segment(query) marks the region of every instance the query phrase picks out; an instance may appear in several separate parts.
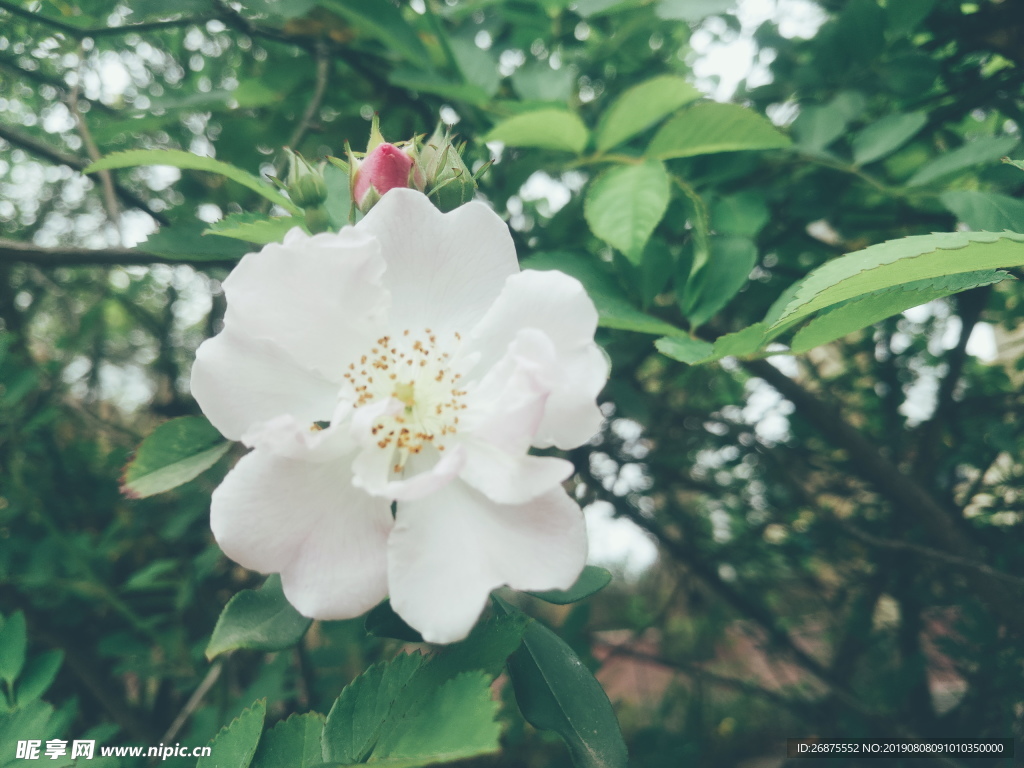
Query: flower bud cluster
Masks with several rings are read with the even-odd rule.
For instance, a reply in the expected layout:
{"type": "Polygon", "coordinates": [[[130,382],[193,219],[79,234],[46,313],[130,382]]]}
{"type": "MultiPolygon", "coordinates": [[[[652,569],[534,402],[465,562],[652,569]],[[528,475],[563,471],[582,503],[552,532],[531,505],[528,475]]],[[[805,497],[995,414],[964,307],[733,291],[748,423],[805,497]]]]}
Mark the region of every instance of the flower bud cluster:
{"type": "MultiPolygon", "coordinates": [[[[477,188],[477,179],[467,166],[462,156],[465,144],[457,145],[453,142],[450,126],[439,125],[425,142],[419,137],[396,143],[387,142],[380,133],[378,117],[374,115],[366,152],[355,152],[346,144],[347,162],[333,157],[328,160],[348,173],[352,205],[362,213],[368,212],[388,191],[398,188],[410,188],[425,193],[434,205],[443,212],[449,212],[473,199],[477,188]]],[[[328,194],[323,172],[326,163],[322,162],[314,167],[300,155],[286,148],[290,166],[286,182],[277,184],[286,190],[294,203],[304,209],[307,229],[314,233],[328,229],[328,217],[324,208],[328,194]]]]}
{"type": "Polygon", "coordinates": [[[353,203],[364,213],[374,206],[386,192],[395,188],[412,188],[425,193],[440,210],[447,212],[471,200],[477,188],[476,180],[461,157],[462,147],[456,147],[451,138],[450,128],[444,130],[439,126],[425,144],[419,138],[394,144],[385,141],[380,133],[376,115],[371,126],[371,134],[367,152],[360,158],[349,149],[348,162],[353,203]]]}
{"type": "Polygon", "coordinates": [[[294,203],[304,209],[306,227],[312,233],[326,231],[329,227],[329,217],[324,206],[328,195],[327,187],[323,174],[327,162],[323,161],[314,167],[299,154],[286,147],[285,152],[289,160],[289,172],[283,186],[294,203]]]}

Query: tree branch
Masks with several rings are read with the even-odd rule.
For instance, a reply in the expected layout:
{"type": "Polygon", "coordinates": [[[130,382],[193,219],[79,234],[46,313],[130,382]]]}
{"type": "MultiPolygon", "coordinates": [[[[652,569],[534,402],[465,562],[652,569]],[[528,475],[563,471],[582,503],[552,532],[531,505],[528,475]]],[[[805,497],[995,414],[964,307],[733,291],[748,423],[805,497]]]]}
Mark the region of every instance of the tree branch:
{"type": "Polygon", "coordinates": [[[834,520],[845,532],[871,546],[881,548],[910,552],[943,563],[963,569],[972,569],[994,579],[1000,580],[1019,588],[1024,588],[1024,578],[998,570],[982,562],[975,561],[953,555],[931,547],[901,540],[879,537],[862,530],[842,520],[834,520]]]}
{"type": "Polygon", "coordinates": [[[78,267],[127,266],[131,265],[146,266],[154,264],[186,264],[198,268],[210,267],[229,268],[234,267],[235,261],[225,261],[189,260],[162,256],[135,249],[123,248],[92,249],[60,246],[52,248],[48,248],[27,243],[0,238],[0,265],[7,265],[17,263],[29,263],[44,268],[67,267],[78,267]]]}
{"type": "Polygon", "coordinates": [[[769,609],[741,592],[721,578],[714,566],[703,559],[694,547],[669,534],[657,521],[645,516],[628,504],[623,507],[617,506],[625,516],[655,537],[664,549],[741,614],[750,618],[763,628],[771,642],[788,653],[797,663],[825,684],[835,698],[852,710],[868,718],[877,719],[878,715],[856,696],[832,678],[830,671],[820,662],[805,651],[776,619],[769,609]]]}
{"type": "MultiPolygon", "coordinates": [[[[886,458],[870,440],[848,422],[837,405],[810,391],[765,361],[747,361],[742,364],[754,375],[764,380],[794,404],[798,413],[834,444],[845,450],[855,471],[890,501],[896,514],[906,514],[948,553],[967,561],[985,562],[983,550],[966,539],[949,514],[916,480],[900,471],[892,459],[886,458]]],[[[1019,594],[1007,588],[1005,584],[974,568],[964,571],[973,588],[988,604],[991,610],[1017,635],[1024,635],[1024,618],[1019,610],[1019,594]]]]}
{"type": "Polygon", "coordinates": [[[658,655],[647,653],[622,645],[595,639],[593,644],[606,650],[610,656],[626,657],[655,664],[691,677],[704,679],[712,684],[734,690],[747,695],[757,696],[791,711],[802,719],[809,721],[815,702],[807,700],[795,700],[739,679],[720,675],[704,670],[700,665],[669,659],[658,655]]]}
{"type": "Polygon", "coordinates": [[[316,53],[315,89],[304,112],[290,138],[288,146],[297,150],[300,143],[308,131],[323,101],[328,80],[330,60],[323,45],[317,45],[316,53]]]}
{"type": "Polygon", "coordinates": [[[962,325],[960,335],[956,345],[947,356],[948,371],[940,383],[935,409],[930,419],[919,427],[919,437],[917,445],[917,455],[913,469],[914,476],[920,478],[930,469],[935,466],[936,454],[939,447],[942,428],[955,407],[954,394],[961,377],[967,356],[966,349],[970,337],[992,292],[992,286],[988,285],[960,294],[957,299],[962,325]]]}
{"type": "MultiPolygon", "coordinates": [[[[54,163],[68,166],[77,171],[81,171],[89,164],[83,160],[53,147],[42,141],[0,123],[0,138],[13,145],[17,146],[54,163]]],[[[147,202],[130,190],[115,182],[115,190],[119,198],[127,204],[143,211],[150,215],[159,223],[165,226],[169,225],[170,221],[167,216],[152,209],[147,202]]]]}
{"type": "Polygon", "coordinates": [[[377,94],[386,94],[399,95],[418,111],[425,124],[431,125],[436,117],[430,107],[420,98],[412,99],[407,92],[391,84],[383,73],[385,69],[383,61],[370,60],[366,54],[357,52],[347,46],[328,40],[316,42],[299,38],[277,29],[259,26],[238,12],[223,0],[211,0],[219,11],[218,18],[228,26],[250,36],[294,46],[306,51],[315,56],[317,45],[325,46],[327,52],[341,61],[372,84],[377,94]]]}
{"type": "Polygon", "coordinates": [[[214,17],[208,16],[162,21],[148,22],[111,27],[91,28],[83,28],[29,11],[5,0],[0,0],[0,9],[10,14],[69,35],[77,39],[92,37],[114,36],[122,34],[145,32],[205,23],[214,17]]]}

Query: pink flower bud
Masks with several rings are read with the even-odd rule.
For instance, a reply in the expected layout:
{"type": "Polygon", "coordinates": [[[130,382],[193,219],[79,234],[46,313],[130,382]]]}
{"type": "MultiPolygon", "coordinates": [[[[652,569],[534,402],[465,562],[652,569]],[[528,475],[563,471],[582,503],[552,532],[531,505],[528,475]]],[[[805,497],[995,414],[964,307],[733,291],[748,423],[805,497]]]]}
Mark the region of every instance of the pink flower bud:
{"type": "Polygon", "coordinates": [[[379,197],[394,188],[410,187],[410,174],[414,159],[403,150],[390,143],[385,142],[378,145],[359,163],[354,182],[353,195],[357,205],[362,207],[368,194],[374,189],[379,197]]]}

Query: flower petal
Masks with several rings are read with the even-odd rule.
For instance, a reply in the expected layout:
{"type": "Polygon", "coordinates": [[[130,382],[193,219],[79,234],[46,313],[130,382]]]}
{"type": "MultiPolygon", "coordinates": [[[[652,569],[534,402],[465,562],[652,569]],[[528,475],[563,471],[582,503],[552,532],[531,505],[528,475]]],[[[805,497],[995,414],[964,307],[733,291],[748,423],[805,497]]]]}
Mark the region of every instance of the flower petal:
{"type": "Polygon", "coordinates": [[[505,279],[519,271],[513,242],[505,223],[483,203],[471,202],[444,215],[421,193],[407,189],[394,189],[387,193],[356,226],[359,231],[373,235],[381,243],[381,252],[388,266],[383,281],[392,294],[391,327],[393,331],[430,329],[442,333],[465,332],[477,323],[500,293],[505,279]]]}
{"type": "Polygon", "coordinates": [[[540,330],[526,328],[519,332],[501,359],[488,372],[473,391],[463,420],[467,460],[460,477],[494,501],[504,504],[520,504],[551,490],[567,478],[573,471],[572,463],[558,458],[529,456],[527,452],[542,420],[550,390],[541,381],[544,371],[555,365],[555,348],[550,339],[540,330]]]}
{"type": "Polygon", "coordinates": [[[500,447],[510,453],[526,453],[544,416],[546,400],[551,392],[545,381],[547,371],[557,365],[556,350],[550,339],[542,332],[532,328],[524,328],[503,349],[505,354],[487,372],[471,392],[467,411],[462,418],[464,430],[477,440],[483,440],[500,447]]]}
{"type": "Polygon", "coordinates": [[[324,620],[348,619],[361,615],[382,601],[387,595],[386,558],[387,539],[393,523],[388,500],[371,497],[349,486],[345,496],[336,498],[333,513],[324,516],[314,532],[304,540],[292,562],[281,571],[283,591],[290,603],[304,616],[324,620]]]}
{"type": "Polygon", "coordinates": [[[379,332],[386,317],[388,298],[381,281],[385,266],[378,243],[367,233],[348,226],[339,233],[324,233],[310,236],[295,228],[287,234],[282,244],[268,244],[261,252],[246,255],[223,283],[228,306],[224,325],[248,336],[273,340],[306,368],[323,371],[328,378],[340,382],[344,365],[363,351],[379,332]]]}
{"type": "Polygon", "coordinates": [[[191,391],[206,416],[220,432],[230,439],[237,440],[254,425],[283,414],[291,415],[301,424],[309,425],[316,421],[330,420],[337,398],[338,386],[319,373],[306,369],[282,348],[273,342],[247,336],[231,326],[199,346],[191,374],[191,391]]]}
{"type": "Polygon", "coordinates": [[[536,431],[533,445],[540,447],[556,446],[563,449],[573,448],[586,441],[599,429],[602,417],[596,403],[596,397],[607,381],[608,363],[592,339],[598,322],[596,309],[580,283],[574,278],[559,272],[527,270],[508,279],[504,288],[486,315],[472,332],[465,352],[480,354],[479,366],[486,369],[494,365],[524,327],[538,329],[548,336],[554,344],[556,356],[539,377],[550,390],[543,417],[536,431]]]}
{"type": "Polygon", "coordinates": [[[475,623],[491,590],[504,584],[523,590],[567,589],[574,582],[585,564],[587,547],[583,513],[560,487],[524,505],[501,505],[491,501],[462,482],[455,481],[428,497],[399,503],[396,523],[388,544],[388,578],[393,609],[430,642],[447,643],[463,639],[475,623]]]}
{"type": "Polygon", "coordinates": [[[387,451],[372,447],[363,448],[352,463],[353,485],[376,497],[384,498],[388,501],[415,499],[437,491],[460,474],[466,462],[467,453],[463,445],[457,445],[439,456],[438,451],[431,449],[431,456],[410,457],[401,476],[393,473],[394,451],[387,451]]]}
{"type": "Polygon", "coordinates": [[[212,495],[211,526],[218,544],[229,557],[245,567],[265,573],[281,572],[284,591],[290,602],[303,614],[315,618],[349,618],[361,614],[381,600],[386,592],[386,540],[393,523],[388,502],[370,497],[352,486],[347,473],[336,459],[345,436],[338,430],[313,433],[286,417],[272,421],[248,437],[257,447],[239,461],[212,495]]]}
{"type": "Polygon", "coordinates": [[[522,504],[557,487],[574,473],[574,465],[569,461],[554,457],[541,457],[528,455],[514,456],[484,443],[468,446],[465,465],[459,474],[460,478],[495,502],[503,504],[522,504]]]}

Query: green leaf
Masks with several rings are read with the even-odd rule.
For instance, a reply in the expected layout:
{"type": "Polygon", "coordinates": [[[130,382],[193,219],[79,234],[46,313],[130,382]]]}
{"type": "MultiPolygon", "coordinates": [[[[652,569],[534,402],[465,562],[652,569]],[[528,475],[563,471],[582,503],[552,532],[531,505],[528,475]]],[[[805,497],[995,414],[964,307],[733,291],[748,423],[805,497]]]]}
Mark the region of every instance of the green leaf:
{"type": "Polygon", "coordinates": [[[249,245],[230,239],[204,237],[207,225],[201,222],[193,223],[176,223],[148,236],[147,240],[136,247],[140,251],[167,258],[187,262],[236,262],[252,249],[249,245]]]}
{"type": "Polygon", "coordinates": [[[685,157],[724,152],[781,148],[790,147],[791,141],[776,129],[766,118],[746,108],[734,104],[702,103],[690,107],[664,125],[654,137],[646,152],[648,156],[664,159],[685,157]]]}
{"type": "Polygon", "coordinates": [[[509,146],[526,147],[567,151],[578,155],[586,147],[589,137],[588,129],[576,114],[562,109],[548,108],[519,114],[505,119],[495,125],[485,138],[486,141],[500,141],[509,146]]]}
{"type": "Polygon", "coordinates": [[[631,9],[635,7],[635,0],[578,0],[575,4],[576,13],[585,18],[606,13],[613,13],[631,9]]]}
{"type": "Polygon", "coordinates": [[[303,16],[319,4],[316,0],[289,0],[285,2],[278,0],[245,0],[244,7],[247,12],[252,13],[265,14],[283,20],[297,18],[303,16]]]}
{"type": "Polygon", "coordinates": [[[680,76],[664,75],[647,80],[630,88],[620,95],[604,113],[596,130],[596,150],[604,152],[649,128],[682,106],[700,98],[703,94],[680,76]]]}
{"type": "Polygon", "coordinates": [[[417,654],[400,654],[391,660],[373,665],[344,688],[328,714],[322,738],[324,760],[347,764],[364,762],[372,754],[386,727],[390,725],[390,715],[403,691],[424,663],[424,656],[417,654]]]}
{"type": "Polygon", "coordinates": [[[134,457],[126,467],[121,486],[122,493],[131,498],[143,498],[167,491],[193,479],[216,463],[230,448],[232,443],[225,441],[218,431],[203,417],[185,416],[163,423],[141,443],[134,457]]]}
{"type": "Polygon", "coordinates": [[[721,336],[712,344],[691,338],[681,337],[665,337],[657,340],[654,345],[663,354],[673,359],[692,365],[698,365],[716,361],[731,356],[742,358],[753,356],[758,353],[767,338],[767,325],[761,322],[735,332],[721,336]]]}
{"type": "Polygon", "coordinates": [[[263,729],[266,712],[266,699],[261,699],[246,709],[228,725],[221,729],[211,743],[211,754],[198,760],[196,768],[248,768],[255,754],[263,729]]]}
{"type": "Polygon", "coordinates": [[[721,234],[737,235],[752,238],[757,235],[769,220],[769,211],[763,196],[754,192],[744,191],[715,200],[710,209],[710,221],[712,229],[721,234]]]}
{"type": "Polygon", "coordinates": [[[0,679],[5,680],[10,688],[21,672],[25,663],[27,642],[27,634],[25,617],[21,611],[17,611],[5,619],[0,627],[0,679]]]}
{"type": "Polygon", "coordinates": [[[231,598],[220,615],[206,651],[206,657],[210,660],[223,653],[241,648],[265,651],[276,651],[296,645],[310,626],[312,620],[301,615],[287,600],[281,588],[280,576],[275,574],[270,576],[259,590],[243,590],[231,598]]]}
{"type": "Polygon", "coordinates": [[[1024,170],[1024,161],[1014,160],[1008,157],[1004,157],[1000,160],[1005,164],[1007,164],[1017,168],[1020,170],[1024,170]]]}
{"type": "Polygon", "coordinates": [[[721,14],[734,8],[739,0],[660,0],[654,10],[658,18],[665,20],[675,20],[691,22],[698,22],[711,15],[721,14]]]}
{"type": "Polygon", "coordinates": [[[483,700],[490,701],[489,684],[500,673],[505,662],[521,642],[526,623],[525,617],[498,615],[479,623],[465,640],[445,646],[428,658],[417,655],[400,655],[390,662],[372,667],[343,691],[329,714],[323,737],[325,759],[344,763],[369,762],[398,767],[421,765],[494,751],[498,727],[493,722],[494,708],[483,700]],[[472,714],[469,704],[473,700],[472,708],[482,707],[486,717],[472,714]],[[429,735],[442,720],[446,723],[437,735],[429,735]],[[455,700],[465,695],[469,700],[463,704],[455,700]]]}
{"type": "Polygon", "coordinates": [[[1009,268],[1024,265],[1024,233],[955,232],[908,237],[875,245],[833,260],[814,270],[796,286],[792,298],[769,329],[773,335],[822,309],[861,295],[920,280],[988,269],[1009,268]]]}
{"type": "Polygon", "coordinates": [[[548,61],[535,60],[531,59],[512,74],[511,81],[516,92],[525,101],[566,103],[571,99],[575,80],[574,70],[566,65],[557,70],[552,69],[548,61]]]}
{"type": "Polygon", "coordinates": [[[1024,233],[1024,201],[997,193],[972,190],[950,190],[940,196],[941,203],[961,221],[976,231],[996,231],[1009,230],[1024,233]]]}
{"type": "Polygon", "coordinates": [[[644,313],[633,305],[602,264],[592,257],[568,252],[549,252],[536,254],[522,261],[522,269],[553,270],[563,271],[579,280],[596,306],[599,316],[599,323],[602,327],[658,335],[685,335],[684,331],[668,323],[644,313]]]}
{"type": "MultiPolygon", "coordinates": [[[[527,625],[522,648],[509,658],[508,668],[518,705],[525,719],[539,729],[554,731],[567,743],[575,768],[626,768],[628,755],[612,706],[601,686],[568,645],[549,629],[535,620],[527,625]]],[[[510,614],[517,611],[502,600],[497,600],[500,609],[510,614]]]]}
{"type": "Polygon", "coordinates": [[[466,83],[477,87],[484,93],[487,100],[494,96],[499,89],[502,77],[498,70],[498,63],[493,53],[482,49],[475,44],[474,40],[461,37],[452,37],[449,42],[453,55],[466,83]]]}
{"type": "Polygon", "coordinates": [[[466,672],[443,684],[431,697],[428,705],[413,712],[383,733],[367,762],[387,768],[411,768],[466,759],[474,756],[499,752],[501,727],[496,718],[501,704],[492,698],[490,686],[492,679],[483,672],[466,672]]]}
{"type": "Polygon", "coordinates": [[[679,266],[679,261],[672,252],[667,242],[660,237],[651,237],[644,250],[639,272],[639,288],[642,302],[645,307],[652,303],[658,295],[664,291],[679,266]]]}
{"type": "Polygon", "coordinates": [[[811,152],[819,152],[841,136],[846,131],[847,121],[826,106],[811,106],[803,109],[797,119],[791,127],[797,143],[801,149],[811,152]]]}
{"type": "Polygon", "coordinates": [[[681,303],[681,308],[693,327],[702,325],[726,305],[748,281],[749,274],[757,263],[758,253],[756,245],[748,237],[718,236],[711,239],[710,257],[705,265],[689,278],[685,286],[681,303]]]}
{"type": "Polygon", "coordinates": [[[150,563],[132,575],[122,586],[123,591],[144,591],[168,585],[177,585],[180,580],[173,578],[160,578],[170,576],[178,567],[178,561],[173,559],[159,559],[150,563]]]}
{"type": "Polygon", "coordinates": [[[656,341],[655,346],[663,354],[675,360],[689,364],[698,364],[713,359],[718,359],[713,357],[714,347],[711,342],[685,336],[665,337],[656,341]]]}
{"type": "Polygon", "coordinates": [[[897,150],[916,135],[927,123],[927,115],[923,112],[913,112],[904,114],[896,114],[885,116],[862,130],[852,139],[853,160],[856,165],[866,165],[889,155],[897,150]]]}
{"type": "Polygon", "coordinates": [[[307,714],[293,715],[278,723],[264,734],[252,762],[253,768],[311,768],[324,765],[321,742],[326,716],[312,712],[307,714]]]}
{"type": "Polygon", "coordinates": [[[395,68],[388,75],[388,82],[405,89],[436,94],[452,100],[463,101],[475,105],[482,106],[490,102],[490,97],[485,90],[475,84],[463,82],[434,71],[411,66],[395,68]]]}
{"type": "Polygon", "coordinates": [[[323,206],[327,212],[332,226],[338,229],[350,223],[350,215],[353,209],[351,195],[350,175],[347,164],[335,158],[329,158],[329,163],[324,170],[324,178],[327,189],[327,199],[323,206]]]}
{"type": "Polygon", "coordinates": [[[566,590],[552,590],[541,592],[528,592],[533,596],[550,603],[558,605],[565,605],[580,601],[604,589],[612,581],[612,575],[608,570],[597,566],[588,565],[583,570],[575,584],[566,590]]]}
{"type": "Polygon", "coordinates": [[[797,354],[830,342],[915,306],[965,290],[1002,281],[1010,276],[1005,272],[994,270],[984,270],[918,281],[871,293],[850,301],[814,319],[794,336],[790,350],[797,354]]]}
{"type": "Polygon", "coordinates": [[[391,608],[390,601],[386,599],[367,613],[364,623],[364,627],[367,632],[378,637],[392,638],[408,642],[424,642],[421,634],[409,625],[391,608]]]}
{"type": "Polygon", "coordinates": [[[983,163],[993,163],[1009,152],[1020,140],[1016,137],[984,137],[976,139],[952,151],[942,154],[921,167],[907,182],[907,186],[921,186],[961,172],[983,163]]]}
{"type": "Polygon", "coordinates": [[[454,760],[497,751],[500,726],[495,721],[498,703],[491,700],[490,687],[492,677],[483,671],[465,672],[438,685],[438,680],[420,683],[418,674],[424,667],[423,656],[402,654],[389,662],[374,665],[345,688],[328,715],[323,734],[323,753],[326,760],[344,764],[371,763],[392,768],[409,768],[454,760]]]}
{"type": "Polygon", "coordinates": [[[393,54],[406,58],[423,67],[430,67],[429,55],[417,32],[404,18],[400,9],[390,3],[379,0],[319,0],[318,5],[335,13],[349,21],[355,28],[385,44],[393,54]]]}
{"type": "Polygon", "coordinates": [[[39,698],[45,693],[53,682],[59,670],[64,658],[63,652],[59,650],[51,650],[36,655],[29,659],[18,680],[16,691],[16,704],[22,705],[39,698]]]}
{"type": "Polygon", "coordinates": [[[885,81],[890,90],[902,96],[913,97],[930,90],[937,77],[941,74],[939,63],[935,58],[920,52],[906,52],[908,53],[891,55],[878,69],[878,76],[885,81]]]}
{"type": "MultiPolygon", "coordinates": [[[[0,766],[7,768],[23,768],[27,763],[16,758],[17,742],[23,740],[45,740],[57,736],[52,733],[51,720],[54,714],[54,707],[40,700],[35,700],[6,712],[0,713],[0,766]]],[[[65,759],[51,761],[47,759],[47,765],[55,764],[61,767],[73,764],[73,761],[65,759]]],[[[45,743],[40,748],[40,755],[44,755],[45,743]]]]}
{"type": "Polygon", "coordinates": [[[598,176],[587,190],[584,205],[584,216],[592,232],[598,237],[620,250],[635,264],[640,264],[644,248],[667,209],[670,198],[670,179],[664,164],[656,160],[647,160],[641,164],[616,166],[598,176]]]}
{"type": "Polygon", "coordinates": [[[900,2],[886,4],[887,28],[888,36],[895,38],[906,36],[913,32],[918,26],[931,12],[936,4],[936,0],[900,0],[900,2]]]}
{"type": "Polygon", "coordinates": [[[82,171],[89,174],[102,170],[118,169],[148,165],[162,165],[175,167],[181,169],[205,171],[221,175],[259,194],[296,215],[300,213],[300,209],[269,184],[257,177],[231,164],[180,150],[155,149],[151,150],[129,150],[110,154],[91,164],[82,171]]]}
{"type": "Polygon", "coordinates": [[[520,646],[528,619],[523,614],[515,615],[496,614],[478,623],[467,638],[462,641],[444,646],[433,655],[418,676],[416,682],[421,690],[431,691],[444,682],[468,671],[482,671],[494,679],[500,674],[509,656],[520,646]]]}
{"type": "Polygon", "coordinates": [[[287,232],[296,227],[303,227],[302,217],[267,217],[259,214],[247,213],[235,213],[230,215],[219,221],[209,225],[203,234],[231,238],[261,245],[282,241],[287,232]]]}

